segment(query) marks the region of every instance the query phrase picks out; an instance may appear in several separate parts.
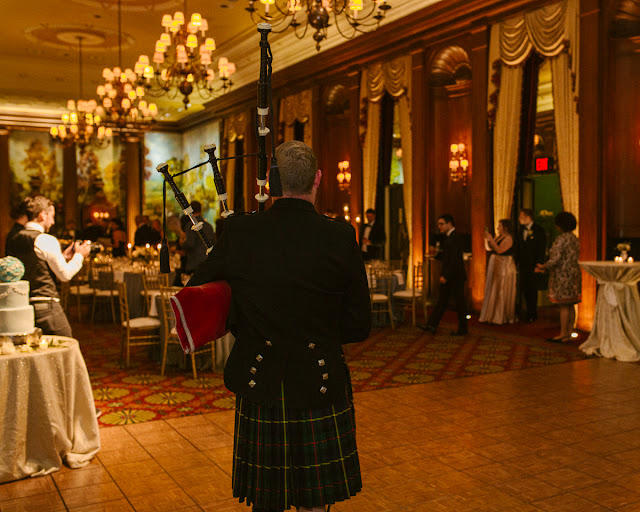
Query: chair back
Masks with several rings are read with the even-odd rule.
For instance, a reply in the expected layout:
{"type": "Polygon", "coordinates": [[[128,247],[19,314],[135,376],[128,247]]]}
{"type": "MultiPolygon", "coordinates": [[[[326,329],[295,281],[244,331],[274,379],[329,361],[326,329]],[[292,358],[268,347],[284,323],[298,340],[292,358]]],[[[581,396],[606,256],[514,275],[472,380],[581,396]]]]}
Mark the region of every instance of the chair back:
{"type": "Polygon", "coordinates": [[[164,287],[168,287],[169,274],[160,273],[157,268],[146,267],[142,276],[143,286],[146,295],[151,290],[158,290],[164,287]]]}
{"type": "Polygon", "coordinates": [[[91,284],[92,288],[100,290],[116,290],[113,267],[111,263],[96,263],[94,262],[91,267],[91,284]]]}
{"type": "Polygon", "coordinates": [[[160,299],[164,321],[163,322],[165,339],[169,339],[172,328],[175,326],[175,318],[171,304],[170,297],[175,295],[175,291],[167,286],[160,286],[160,299]]]}
{"type": "Polygon", "coordinates": [[[423,266],[422,262],[418,262],[414,265],[413,280],[413,284],[414,296],[423,292],[424,287],[423,270],[423,266]]]}
{"type": "Polygon", "coordinates": [[[126,284],[123,280],[122,282],[117,282],[115,283],[118,294],[118,299],[120,311],[120,316],[122,324],[128,325],[130,320],[129,307],[127,293],[127,288],[126,284]]]}
{"type": "Polygon", "coordinates": [[[373,296],[374,293],[379,294],[390,295],[393,277],[393,272],[387,268],[380,266],[370,266],[367,272],[370,292],[373,296]]]}

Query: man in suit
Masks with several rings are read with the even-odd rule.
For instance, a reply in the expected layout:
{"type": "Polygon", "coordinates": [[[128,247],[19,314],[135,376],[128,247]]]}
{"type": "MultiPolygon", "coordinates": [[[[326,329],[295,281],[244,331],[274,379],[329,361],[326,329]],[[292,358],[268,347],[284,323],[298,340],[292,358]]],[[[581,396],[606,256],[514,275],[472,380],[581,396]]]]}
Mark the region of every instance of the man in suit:
{"type": "Polygon", "coordinates": [[[227,217],[223,234],[204,263],[199,267],[187,285],[192,286],[225,279],[232,288],[232,303],[228,323],[236,341],[225,367],[225,386],[237,395],[234,453],[233,495],[254,506],[253,511],[279,511],[293,506],[305,509],[324,510],[323,489],[328,489],[334,501],[343,501],[360,490],[361,480],[353,425],[349,419],[348,433],[339,424],[353,415],[349,370],[344,360],[342,344],[363,341],[368,337],[371,325],[371,309],[366,274],[352,225],[332,220],[316,212],[313,205],[322,174],[312,150],[301,141],[289,141],[278,147],[276,153],[284,196],[265,212],[227,217]],[[335,459],[333,449],[342,450],[342,459],[335,459]],[[266,449],[262,439],[272,444],[266,449]],[[288,482],[294,489],[284,489],[288,482]]]}
{"type": "MultiPolygon", "coordinates": [[[[202,242],[196,230],[190,229],[190,225],[182,236],[180,242],[182,247],[185,251],[185,273],[192,274],[206,258],[206,248],[202,242]]],[[[203,222],[202,232],[210,242],[214,243],[215,235],[213,228],[202,216],[202,209],[200,201],[192,201],[191,206],[193,210],[193,214],[198,222],[203,222]]]]}
{"type": "Polygon", "coordinates": [[[138,215],[135,219],[137,227],[134,237],[134,245],[144,247],[147,243],[154,247],[161,241],[161,234],[149,225],[149,217],[145,215],[138,215]]]}
{"type": "Polygon", "coordinates": [[[28,217],[25,208],[25,202],[23,201],[17,206],[12,209],[10,215],[12,220],[14,220],[14,223],[6,237],[5,244],[5,254],[10,254],[11,248],[11,241],[14,237],[18,233],[23,230],[25,225],[28,221],[28,217]]]}
{"type": "Polygon", "coordinates": [[[521,313],[522,320],[532,324],[537,318],[537,300],[540,275],[535,272],[536,264],[544,264],[546,248],[546,235],[544,229],[539,225],[534,223],[534,212],[530,209],[522,209],[519,213],[520,229],[517,238],[517,257],[519,269],[520,296],[525,298],[521,313]]]}
{"type": "Polygon", "coordinates": [[[367,222],[361,227],[360,236],[360,244],[363,260],[368,261],[366,260],[383,259],[384,245],[386,241],[386,236],[384,228],[380,222],[376,222],[376,214],[375,210],[370,208],[366,212],[367,222]]]}
{"type": "Polygon", "coordinates": [[[463,336],[468,333],[466,304],[465,299],[465,287],[466,275],[463,258],[463,240],[456,230],[453,216],[446,214],[439,216],[437,223],[438,229],[443,236],[442,248],[435,257],[442,262],[439,297],[438,302],[423,329],[431,333],[435,333],[449,301],[449,297],[453,296],[458,317],[458,326],[457,331],[452,331],[450,335],[463,336]]]}

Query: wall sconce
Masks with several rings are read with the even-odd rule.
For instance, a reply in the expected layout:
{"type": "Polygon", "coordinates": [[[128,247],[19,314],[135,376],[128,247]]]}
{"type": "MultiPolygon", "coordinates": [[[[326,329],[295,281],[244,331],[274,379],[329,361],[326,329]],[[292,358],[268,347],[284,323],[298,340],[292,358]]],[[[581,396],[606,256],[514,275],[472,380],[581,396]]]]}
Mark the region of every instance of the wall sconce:
{"type": "Polygon", "coordinates": [[[463,186],[467,186],[467,175],[469,167],[469,162],[467,158],[466,147],[464,143],[459,143],[457,144],[451,144],[450,149],[452,155],[449,161],[449,169],[450,177],[453,182],[462,181],[463,186]]]}
{"type": "Polygon", "coordinates": [[[350,162],[346,160],[338,163],[339,171],[337,175],[337,179],[340,191],[349,190],[351,181],[350,162]]]}
{"type": "Polygon", "coordinates": [[[344,218],[347,222],[350,222],[351,219],[350,214],[350,209],[348,204],[346,204],[343,206],[344,218]]]}

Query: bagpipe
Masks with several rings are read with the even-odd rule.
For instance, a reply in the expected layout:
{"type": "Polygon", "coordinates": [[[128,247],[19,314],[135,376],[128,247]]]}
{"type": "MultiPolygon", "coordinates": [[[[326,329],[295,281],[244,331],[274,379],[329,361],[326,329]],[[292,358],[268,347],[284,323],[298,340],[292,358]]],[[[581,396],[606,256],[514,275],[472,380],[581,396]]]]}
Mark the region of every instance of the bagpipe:
{"type": "MultiPolygon", "coordinates": [[[[267,134],[271,133],[272,154],[268,177],[269,181],[269,189],[273,197],[282,197],[282,188],[275,153],[275,133],[273,129],[273,114],[271,81],[272,67],[272,56],[268,35],[271,31],[271,24],[261,22],[257,27],[260,37],[260,69],[257,92],[256,133],[259,151],[254,154],[222,158],[217,158],[215,143],[203,146],[208,159],[190,168],[174,174],[170,174],[168,163],[162,163],[156,167],[163,177],[163,234],[160,253],[160,272],[170,273],[169,251],[166,235],[166,189],[168,184],[184,214],[188,216],[192,224],[191,229],[197,232],[208,253],[213,249],[213,241],[209,240],[202,230],[204,223],[197,219],[188,200],[176,184],[175,178],[206,165],[211,164],[217,196],[222,206],[221,216],[225,218],[234,213],[228,208],[225,184],[218,165],[221,160],[256,157],[257,161],[257,180],[258,192],[255,196],[258,203],[258,212],[264,211],[269,196],[266,192],[268,161],[266,141],[267,134]],[[266,124],[271,111],[270,128],[266,124]]],[[[228,330],[226,325],[231,303],[231,288],[227,282],[219,281],[198,286],[186,287],[170,298],[176,321],[176,330],[185,354],[192,353],[201,346],[224,335],[228,330]]]]}

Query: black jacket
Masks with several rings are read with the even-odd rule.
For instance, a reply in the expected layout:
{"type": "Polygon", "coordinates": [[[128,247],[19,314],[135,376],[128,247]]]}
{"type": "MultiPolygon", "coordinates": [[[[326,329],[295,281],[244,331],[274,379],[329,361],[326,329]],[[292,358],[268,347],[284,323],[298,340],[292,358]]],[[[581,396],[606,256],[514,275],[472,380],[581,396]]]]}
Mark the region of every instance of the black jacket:
{"type": "Polygon", "coordinates": [[[189,286],[224,279],[231,285],[233,298],[229,324],[236,341],[225,368],[225,384],[231,391],[252,401],[268,405],[277,403],[283,382],[286,406],[306,408],[327,407],[343,396],[348,377],[341,344],[364,341],[369,335],[371,324],[371,309],[367,281],[360,250],[356,242],[354,229],[348,224],[333,221],[317,213],[311,203],[298,199],[282,198],[266,212],[227,218],[222,237],[189,282],[189,286]]]}
{"type": "MultiPolygon", "coordinates": [[[[194,272],[200,264],[206,260],[206,249],[196,230],[190,229],[191,225],[190,223],[186,235],[186,240],[180,245],[186,252],[185,272],[189,274],[194,272]]],[[[211,243],[213,243],[215,239],[215,234],[212,226],[202,218],[199,214],[196,218],[198,221],[203,222],[202,232],[211,243]]]]}
{"type": "MultiPolygon", "coordinates": [[[[370,259],[383,259],[384,245],[386,241],[386,236],[383,225],[380,221],[374,221],[374,223],[369,234],[369,239],[371,243],[367,248],[367,253],[370,259]]],[[[368,224],[362,224],[360,228],[360,246],[362,249],[365,228],[366,228],[368,224]]]]}
{"type": "Polygon", "coordinates": [[[525,241],[524,236],[525,226],[521,226],[518,232],[517,239],[517,256],[520,272],[533,272],[537,263],[544,263],[546,250],[546,233],[540,225],[533,223],[525,241]]]}
{"type": "Polygon", "coordinates": [[[466,279],[466,274],[463,257],[463,238],[458,233],[456,229],[449,235],[444,237],[442,244],[442,251],[436,255],[436,258],[442,261],[442,266],[441,275],[446,279],[447,283],[452,284],[458,282],[464,282],[466,279]]]}

